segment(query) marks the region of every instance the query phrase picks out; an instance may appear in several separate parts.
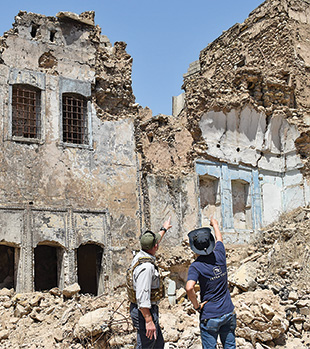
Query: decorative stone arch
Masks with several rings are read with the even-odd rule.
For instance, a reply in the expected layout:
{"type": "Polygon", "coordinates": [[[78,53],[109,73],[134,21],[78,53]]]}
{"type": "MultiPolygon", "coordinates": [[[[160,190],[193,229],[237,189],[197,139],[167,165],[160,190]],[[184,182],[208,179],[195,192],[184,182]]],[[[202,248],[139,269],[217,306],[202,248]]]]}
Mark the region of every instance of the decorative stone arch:
{"type": "Polygon", "coordinates": [[[78,282],[81,288],[81,293],[85,294],[88,293],[96,296],[103,293],[104,289],[104,245],[100,243],[91,241],[86,242],[81,244],[76,250],[77,274],[78,282]]]}
{"type": "Polygon", "coordinates": [[[0,244],[0,289],[5,288],[9,288],[7,289],[14,288],[16,291],[17,282],[18,268],[20,260],[20,248],[17,244],[5,241],[1,241],[0,244]]]}
{"type": "Polygon", "coordinates": [[[40,241],[34,249],[34,291],[42,291],[50,289],[56,287],[63,288],[64,280],[63,264],[64,258],[65,247],[58,242],[54,241],[40,241]]]}

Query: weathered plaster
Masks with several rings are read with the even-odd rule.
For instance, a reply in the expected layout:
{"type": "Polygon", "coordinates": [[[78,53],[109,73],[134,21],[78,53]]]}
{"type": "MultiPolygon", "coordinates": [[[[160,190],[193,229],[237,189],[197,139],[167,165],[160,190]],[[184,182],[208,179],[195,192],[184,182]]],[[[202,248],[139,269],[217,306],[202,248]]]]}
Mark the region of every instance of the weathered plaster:
{"type": "Polygon", "coordinates": [[[268,0],[252,12],[245,22],[234,26],[201,51],[199,60],[192,63],[184,77],[183,94],[173,99],[173,115],[152,115],[152,111],[135,103],[131,81],[132,58],[126,51],[126,44],[120,41],[112,45],[95,24],[93,11],[79,15],[63,12],[52,18],[20,11],[12,28],[0,39],[0,128],[1,136],[0,149],[0,221],[11,221],[0,232],[0,242],[15,247],[16,261],[16,288],[20,291],[32,291],[34,282],[33,248],[42,244],[57,246],[60,288],[77,280],[77,250],[82,244],[91,243],[103,247],[102,265],[98,288],[102,292],[124,283],[123,273],[132,257],[132,251],[139,249],[138,237],[144,229],[158,230],[164,219],[171,215],[173,227],[165,237],[164,249],[181,244],[191,229],[208,224],[211,213],[219,220],[226,242],[242,242],[250,240],[261,227],[274,221],[282,214],[310,202],[309,175],[310,171],[309,150],[309,53],[309,1],[268,0]],[[42,130],[40,139],[11,139],[11,89],[16,82],[26,83],[40,88],[42,105],[42,130]],[[79,93],[88,99],[88,144],[65,144],[62,140],[62,96],[64,92],[79,93]]]}
{"type": "MultiPolygon", "coordinates": [[[[7,32],[3,40],[1,55],[3,62],[0,66],[1,110],[1,129],[3,133],[0,160],[2,174],[0,178],[0,219],[2,223],[0,233],[2,243],[19,247],[21,252],[16,265],[16,289],[20,291],[32,291],[34,287],[34,249],[39,245],[49,245],[57,247],[59,273],[58,280],[60,288],[77,281],[76,249],[82,244],[91,243],[101,245],[104,252],[98,288],[100,292],[119,284],[120,280],[111,276],[117,270],[120,276],[126,268],[129,253],[124,254],[124,263],[120,263],[119,251],[128,248],[139,235],[138,200],[140,194],[138,190],[134,130],[134,110],[124,104],[117,115],[117,108],[110,112],[110,121],[98,117],[98,107],[96,103],[96,81],[107,81],[117,87],[119,83],[116,73],[121,60],[128,60],[122,71],[127,80],[126,85],[131,86],[131,58],[125,51],[125,45],[119,44],[114,49],[106,37],[100,37],[100,28],[85,22],[87,16],[63,13],[56,18],[22,12],[15,18],[14,29],[7,32]],[[39,88],[41,92],[41,139],[18,139],[11,137],[12,123],[11,119],[12,89],[13,84],[26,84],[39,88]],[[76,93],[88,98],[88,144],[64,144],[62,140],[62,93],[76,93]],[[107,67],[111,61],[115,68],[113,72],[101,68],[102,56],[107,67]],[[129,231],[132,240],[130,244],[123,236],[129,231]]],[[[132,101],[134,97],[128,88],[125,95],[132,101]]]]}
{"type": "Polygon", "coordinates": [[[221,208],[221,217],[214,216],[221,221],[226,241],[235,242],[242,240],[248,241],[254,236],[249,233],[258,230],[262,224],[262,204],[260,196],[260,191],[258,177],[258,171],[249,167],[228,165],[224,163],[215,162],[203,160],[196,160],[196,171],[199,176],[209,175],[219,180],[219,204],[221,208]],[[248,196],[247,200],[244,204],[245,208],[248,212],[246,215],[246,221],[243,227],[239,225],[236,227],[234,223],[233,204],[235,194],[232,187],[233,182],[238,183],[242,183],[249,186],[248,196]]]}

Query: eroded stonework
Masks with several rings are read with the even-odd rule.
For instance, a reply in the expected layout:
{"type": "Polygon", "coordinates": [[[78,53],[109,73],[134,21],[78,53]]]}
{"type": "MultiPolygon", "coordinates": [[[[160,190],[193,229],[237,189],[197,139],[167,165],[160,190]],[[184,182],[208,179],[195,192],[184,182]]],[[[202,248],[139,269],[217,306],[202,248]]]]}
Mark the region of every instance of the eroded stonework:
{"type": "Polygon", "coordinates": [[[86,244],[100,247],[102,255],[98,261],[95,255],[93,265],[96,269],[97,281],[92,293],[101,293],[106,289],[121,282],[118,270],[122,260],[132,257],[128,245],[134,247],[140,230],[139,225],[137,174],[134,135],[134,118],[136,111],[131,86],[131,58],[125,51],[126,44],[120,42],[112,46],[106,37],[100,34],[100,28],[94,25],[94,13],[90,12],[79,15],[68,13],[60,13],[55,17],[47,17],[31,13],[21,12],[16,16],[14,26],[1,39],[1,63],[0,67],[1,101],[1,111],[4,116],[1,120],[1,157],[0,200],[1,240],[3,244],[16,247],[14,287],[21,291],[33,291],[39,271],[35,270],[40,249],[51,247],[57,264],[57,285],[61,288],[76,281],[81,277],[78,270],[78,252],[80,247],[86,244]],[[36,125],[30,126],[33,115],[33,105],[36,105],[36,125]],[[71,113],[74,119],[64,122],[65,113],[71,113]],[[79,123],[80,130],[70,126],[79,123]],[[34,99],[29,97],[32,90],[35,95],[34,99]],[[83,102],[86,106],[81,109],[78,105],[83,102]],[[31,127],[36,129],[34,134],[29,131],[31,127]],[[68,96],[68,101],[64,102],[64,96],[68,96]],[[66,127],[72,127],[68,134],[66,127]],[[124,242],[123,233],[128,237],[124,242]]]}
{"type": "MultiPolygon", "coordinates": [[[[309,203],[309,132],[310,2],[306,0],[267,0],[249,15],[244,23],[235,25],[201,51],[199,60],[190,64],[188,72],[184,75],[183,94],[173,98],[173,115],[152,115],[152,111],[135,103],[131,80],[132,59],[122,41],[112,45],[95,24],[93,11],[78,14],[59,12],[54,18],[22,11],[17,15],[13,27],[0,38],[0,108],[1,112],[0,199],[0,235],[2,259],[6,261],[7,278],[0,280],[0,286],[13,286],[19,291],[39,290],[56,286],[62,288],[78,280],[84,293],[99,294],[125,283],[124,275],[134,251],[139,249],[138,238],[145,229],[158,230],[166,217],[171,216],[173,226],[161,248],[168,253],[172,247],[186,243],[188,231],[208,223],[211,215],[219,220],[226,242],[236,243],[250,241],[266,225],[276,220],[282,214],[309,203]]],[[[183,280],[185,271],[179,270],[172,275],[183,280]]]]}

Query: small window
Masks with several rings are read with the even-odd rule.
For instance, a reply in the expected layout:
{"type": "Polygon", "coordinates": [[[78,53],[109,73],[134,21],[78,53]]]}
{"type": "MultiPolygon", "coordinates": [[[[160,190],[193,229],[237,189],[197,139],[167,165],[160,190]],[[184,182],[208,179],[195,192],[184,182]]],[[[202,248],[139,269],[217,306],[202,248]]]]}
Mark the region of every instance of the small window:
{"type": "Polygon", "coordinates": [[[249,183],[239,180],[231,180],[232,199],[232,203],[234,222],[234,227],[236,230],[241,229],[252,229],[252,217],[251,204],[250,187],[249,183]]]}
{"type": "Polygon", "coordinates": [[[216,217],[221,225],[221,210],[220,201],[219,184],[219,179],[212,176],[206,175],[202,175],[204,176],[199,176],[199,192],[200,196],[201,218],[201,223],[203,227],[209,224],[209,220],[211,216],[216,217]]]}
{"type": "Polygon", "coordinates": [[[41,91],[34,87],[26,85],[13,85],[12,102],[12,136],[27,138],[41,138],[41,91]]]}
{"type": "Polygon", "coordinates": [[[88,131],[87,108],[87,99],[81,95],[75,94],[63,94],[62,104],[63,124],[63,142],[67,143],[80,144],[88,144],[88,131]]]}

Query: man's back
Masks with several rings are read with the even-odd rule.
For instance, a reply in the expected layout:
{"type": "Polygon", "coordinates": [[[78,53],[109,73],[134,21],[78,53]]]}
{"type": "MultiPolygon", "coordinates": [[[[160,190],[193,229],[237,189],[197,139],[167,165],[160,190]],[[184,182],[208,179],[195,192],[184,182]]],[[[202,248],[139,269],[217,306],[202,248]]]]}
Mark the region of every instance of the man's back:
{"type": "Polygon", "coordinates": [[[207,301],[204,307],[201,315],[201,319],[206,319],[216,317],[231,312],[234,308],[228,288],[227,279],[227,272],[225,248],[222,242],[218,240],[212,253],[208,255],[200,255],[191,265],[188,272],[188,279],[198,281],[200,286],[200,292],[201,302],[207,301]]]}

